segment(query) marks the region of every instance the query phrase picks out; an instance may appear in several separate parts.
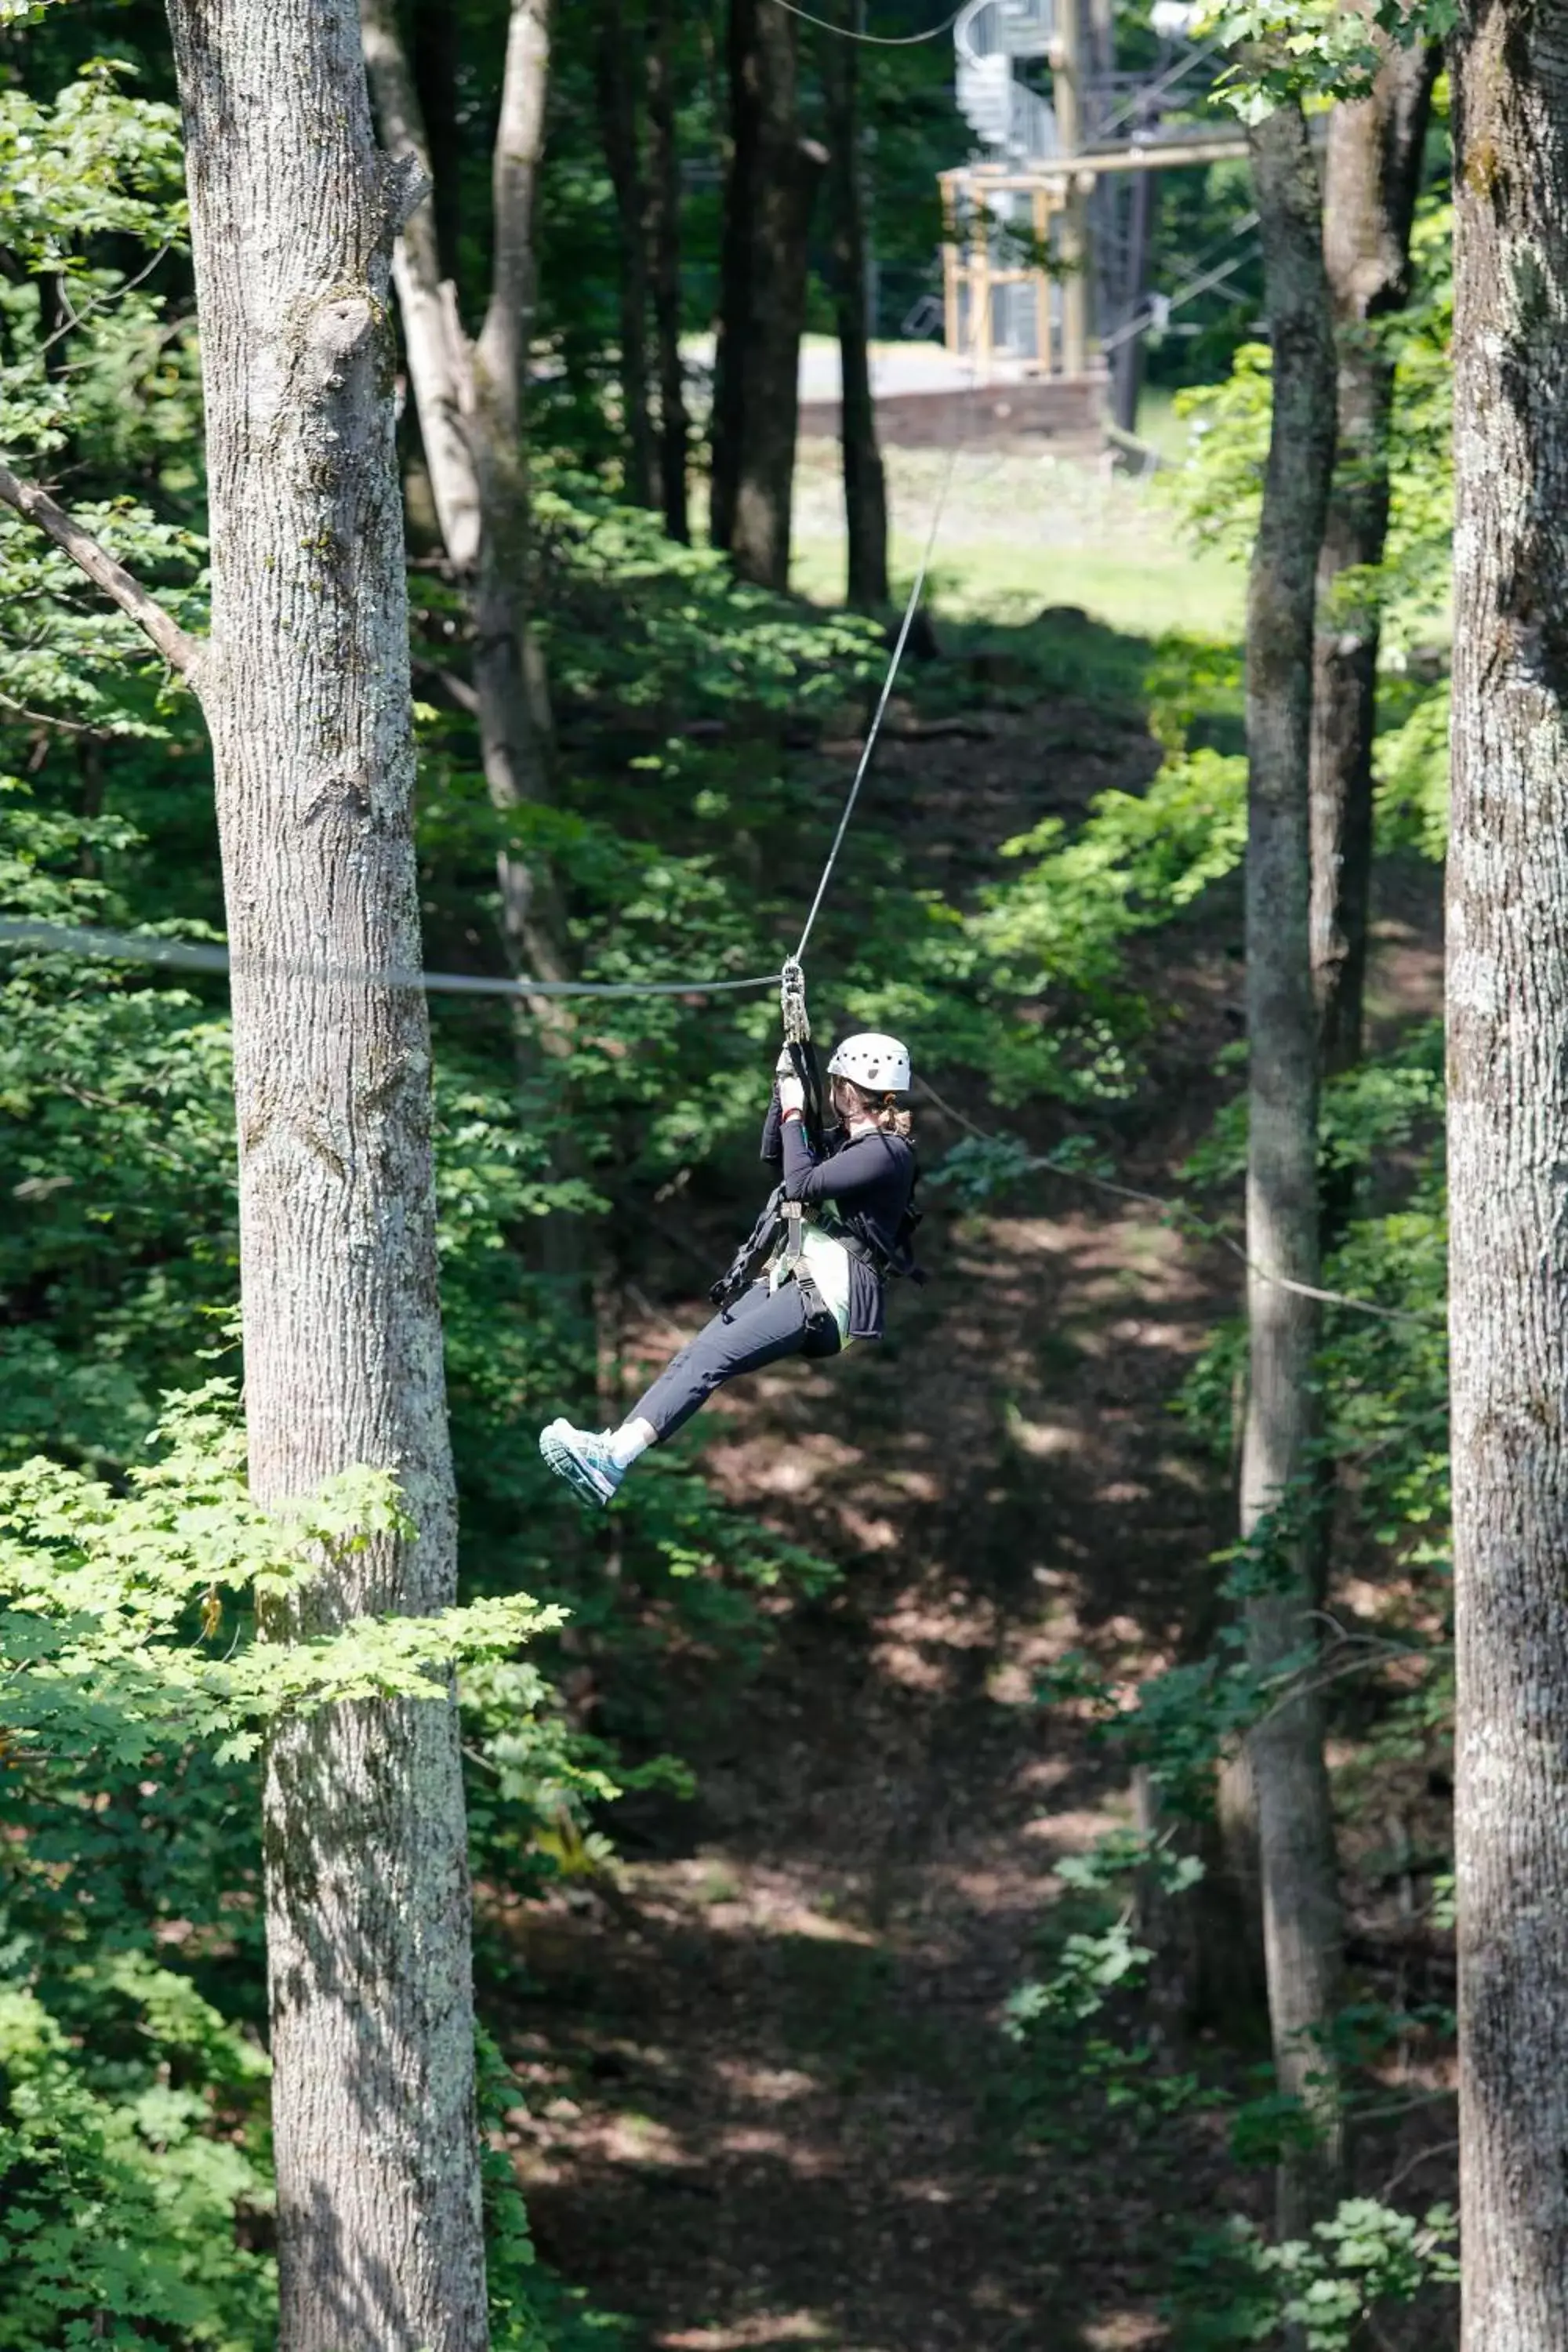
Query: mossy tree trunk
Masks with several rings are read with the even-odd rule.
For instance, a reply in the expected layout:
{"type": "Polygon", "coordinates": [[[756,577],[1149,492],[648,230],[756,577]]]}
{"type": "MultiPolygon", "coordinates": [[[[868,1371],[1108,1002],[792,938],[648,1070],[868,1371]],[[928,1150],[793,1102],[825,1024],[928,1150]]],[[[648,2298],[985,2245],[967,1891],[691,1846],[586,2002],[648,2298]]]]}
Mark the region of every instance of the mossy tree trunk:
{"type": "MultiPolygon", "coordinates": [[[[212,634],[194,674],[211,730],[231,957],[247,1416],[252,1486],[262,1502],[282,1506],[355,1463],[395,1471],[417,1532],[329,1560],[282,1633],[342,1624],[363,1612],[437,1611],[455,1598],[456,1513],[444,1392],[432,1173],[430,1045],[423,992],[379,977],[422,962],[411,811],[414,774],[402,515],[395,451],[388,265],[411,182],[373,142],[353,0],[170,0],[185,135],[204,377],[211,521],[212,634]]],[[[265,1787],[265,1853],[283,2352],[481,2352],[487,2332],[474,2080],[468,1890],[458,1717],[447,1701],[343,1706],[283,1727],[271,1741],[265,1787]]]]}

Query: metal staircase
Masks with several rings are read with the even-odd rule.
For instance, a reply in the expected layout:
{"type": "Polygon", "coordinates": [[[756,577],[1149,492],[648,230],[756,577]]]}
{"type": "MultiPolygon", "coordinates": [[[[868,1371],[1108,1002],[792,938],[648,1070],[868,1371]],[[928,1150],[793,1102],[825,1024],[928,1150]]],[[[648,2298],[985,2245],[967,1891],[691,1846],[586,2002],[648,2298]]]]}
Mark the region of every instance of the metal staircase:
{"type": "Polygon", "coordinates": [[[944,246],[944,341],[985,374],[997,361],[1021,371],[1079,380],[1096,368],[1095,320],[1105,352],[1135,341],[1145,327],[1152,173],[1244,155],[1242,127],[1204,115],[1216,57],[1191,0],[1155,0],[1151,19],[1160,47],[1152,67],[1118,68],[1112,9],[1088,0],[967,0],[954,22],[956,100],[980,152],[940,176],[949,232],[944,246]]]}
{"type": "Polygon", "coordinates": [[[957,103],[979,142],[1001,161],[1017,169],[1051,163],[1062,153],[1055,112],[1050,103],[1014,75],[1014,60],[1049,56],[1058,37],[1057,0],[971,0],[954,23],[957,103]]]}
{"type": "Polygon", "coordinates": [[[1082,60],[1077,68],[1077,152],[1113,167],[1117,150],[1168,146],[1178,163],[1195,136],[1211,144],[1215,134],[1185,120],[1213,63],[1215,45],[1194,30],[1198,13],[1191,0],[1155,0],[1151,20],[1163,43],[1160,63],[1152,72],[1114,71],[1109,59],[1084,56],[1063,18],[1079,0],[970,0],[954,23],[957,103],[977,141],[997,164],[1017,172],[1047,166],[1065,161],[1068,149],[1053,104],[1014,71],[1019,61],[1047,58],[1058,69],[1069,52],[1082,60]]]}

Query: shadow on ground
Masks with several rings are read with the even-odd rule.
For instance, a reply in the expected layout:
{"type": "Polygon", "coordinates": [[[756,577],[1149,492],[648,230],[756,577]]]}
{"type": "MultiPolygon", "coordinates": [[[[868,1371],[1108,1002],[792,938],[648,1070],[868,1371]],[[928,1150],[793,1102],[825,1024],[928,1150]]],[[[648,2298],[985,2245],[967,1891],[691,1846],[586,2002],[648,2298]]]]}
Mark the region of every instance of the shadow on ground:
{"type": "Polygon", "coordinates": [[[1131,2346],[1152,2340],[1149,2285],[1162,2217],[1212,2188],[1187,2141],[1167,2164],[1093,2127],[1098,2145],[1038,2144],[1033,2085],[999,2021],[1059,1885],[1052,1866],[1127,1816],[1121,1774],[1075,1717],[1033,1704],[1038,1673],[1071,1647],[1138,1669],[1178,1634],[1185,1582],[1221,1536],[1223,1506],[1206,1469],[1160,1413],[1218,1301],[1167,1232],[1071,1210],[1056,1218],[994,1218],[948,1234],[939,1286],[902,1302],[895,1344],[815,1377],[798,1366],[764,1377],[712,1420],[708,1461],[725,1491],[844,1564],[837,1592],[780,1623],[777,1651],[727,1726],[710,1727],[685,1851],[633,1865],[621,1901],[542,1906],[522,1926],[521,1956],[535,1994],[516,2011],[530,2113],[517,2119],[525,2180],[542,2247],[610,2305],[646,2315],[659,2347],[720,2348],[808,2341],[868,2352],[1131,2346]]]}
{"type": "MultiPolygon", "coordinates": [[[[714,1694],[699,1665],[671,1668],[670,1736],[700,1769],[699,1798],[681,1811],[626,1808],[619,1886],[561,1894],[508,1915],[519,1967],[500,2030],[522,2088],[508,2132],[542,2254],[662,2352],[816,2345],[839,2352],[1127,2352],[1160,2343],[1174,2219],[1214,2218],[1234,2194],[1224,2148],[1199,2120],[1161,2137],[1123,2125],[1087,2089],[1076,2113],[1005,2036],[1002,2013],[1064,1891],[1056,1865],[1131,1816],[1126,1768],[1071,1706],[1037,1704],[1040,1674],[1071,1650],[1140,1677],[1175,1656],[1229,1532],[1229,1483],[1173,1416],[1171,1404],[1206,1334],[1239,1303],[1235,1261],[1183,1242],[1155,1213],[1052,1176],[994,1215],[934,1214],[925,1233],[933,1284],[895,1298],[888,1340],[825,1369],[784,1366],[732,1392],[704,1417],[703,1459],[722,1495],[837,1562],[842,1580],[825,1599],[775,1604],[773,1648],[752,1682],[714,1694]]],[[[1158,760],[1129,695],[1147,649],[1077,621],[1052,635],[1058,676],[1042,691],[1037,659],[1014,672],[999,633],[976,649],[1003,700],[970,734],[903,715],[874,779],[873,815],[914,850],[923,883],[960,898],[994,871],[997,845],[1048,812],[1071,815],[1109,783],[1137,790],[1158,760]]],[[[1141,978],[1168,1009],[1138,1101],[1109,1114],[1101,1137],[1132,1182],[1164,1191],[1216,1105],[1215,1054],[1238,1030],[1237,908],[1223,885],[1202,921],[1154,938],[1141,978]]],[[[670,1260],[632,1352],[657,1360],[701,1317],[686,1264],[670,1260]]],[[[927,1113],[921,1143],[933,1159],[959,1132],[927,1113]]],[[[1012,1122],[1037,1145],[1056,1139],[1046,1111],[1012,1122]]],[[[961,1073],[942,1076],[959,1108],[984,1109],[961,1073]]]]}

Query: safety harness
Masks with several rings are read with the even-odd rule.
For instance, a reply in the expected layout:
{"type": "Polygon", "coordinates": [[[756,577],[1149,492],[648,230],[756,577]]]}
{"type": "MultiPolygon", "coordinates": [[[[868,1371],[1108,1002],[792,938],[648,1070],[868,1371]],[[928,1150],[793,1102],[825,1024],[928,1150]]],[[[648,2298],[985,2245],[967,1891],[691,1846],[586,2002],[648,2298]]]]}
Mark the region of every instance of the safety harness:
{"type": "MultiPolygon", "coordinates": [[[[837,1341],[837,1319],[825,1300],[804,1255],[805,1204],[786,1199],[782,1181],[766,1201],[752,1230],[709,1296],[726,1313],[782,1252],[783,1279],[794,1279],[805,1307],[807,1354],[833,1352],[837,1341]]],[[[806,1012],[804,973],[798,960],[791,958],[782,968],[780,999],[784,1044],[804,1094],[803,1122],[813,1157],[821,1158],[825,1146],[823,1080],[806,1012]]],[[[919,1284],[927,1278],[912,1259],[912,1239],[921,1217],[911,1189],[891,1254],[882,1249],[853,1212],[837,1212],[831,1230],[833,1239],[881,1278],[902,1274],[919,1284]]]]}
{"type": "MultiPolygon", "coordinates": [[[[818,1056],[812,1040],[806,1005],[803,966],[792,957],[782,967],[780,1000],[784,1043],[804,1094],[803,1123],[814,1157],[821,1154],[825,1140],[823,1081],[818,1056]]],[[[779,1197],[784,1236],[782,1281],[793,1279],[805,1307],[808,1354],[837,1343],[837,1320],[827,1306],[804,1256],[805,1204],[779,1197]]]]}

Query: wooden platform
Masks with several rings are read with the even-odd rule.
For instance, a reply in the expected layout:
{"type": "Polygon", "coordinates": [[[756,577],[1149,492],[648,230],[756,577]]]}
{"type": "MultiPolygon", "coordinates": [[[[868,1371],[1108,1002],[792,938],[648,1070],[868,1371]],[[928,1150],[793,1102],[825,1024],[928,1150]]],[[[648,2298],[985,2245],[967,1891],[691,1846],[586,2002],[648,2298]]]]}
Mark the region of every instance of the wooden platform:
{"type": "MultiPolygon", "coordinates": [[[[949,446],[956,437],[965,447],[1082,436],[1100,432],[1106,403],[1108,378],[1101,370],[1077,376],[1024,376],[981,385],[945,385],[883,392],[875,399],[878,436],[884,446],[916,447],[949,446]]],[[[801,403],[798,430],[804,438],[837,438],[840,428],[838,401],[809,398],[801,403]]]]}

